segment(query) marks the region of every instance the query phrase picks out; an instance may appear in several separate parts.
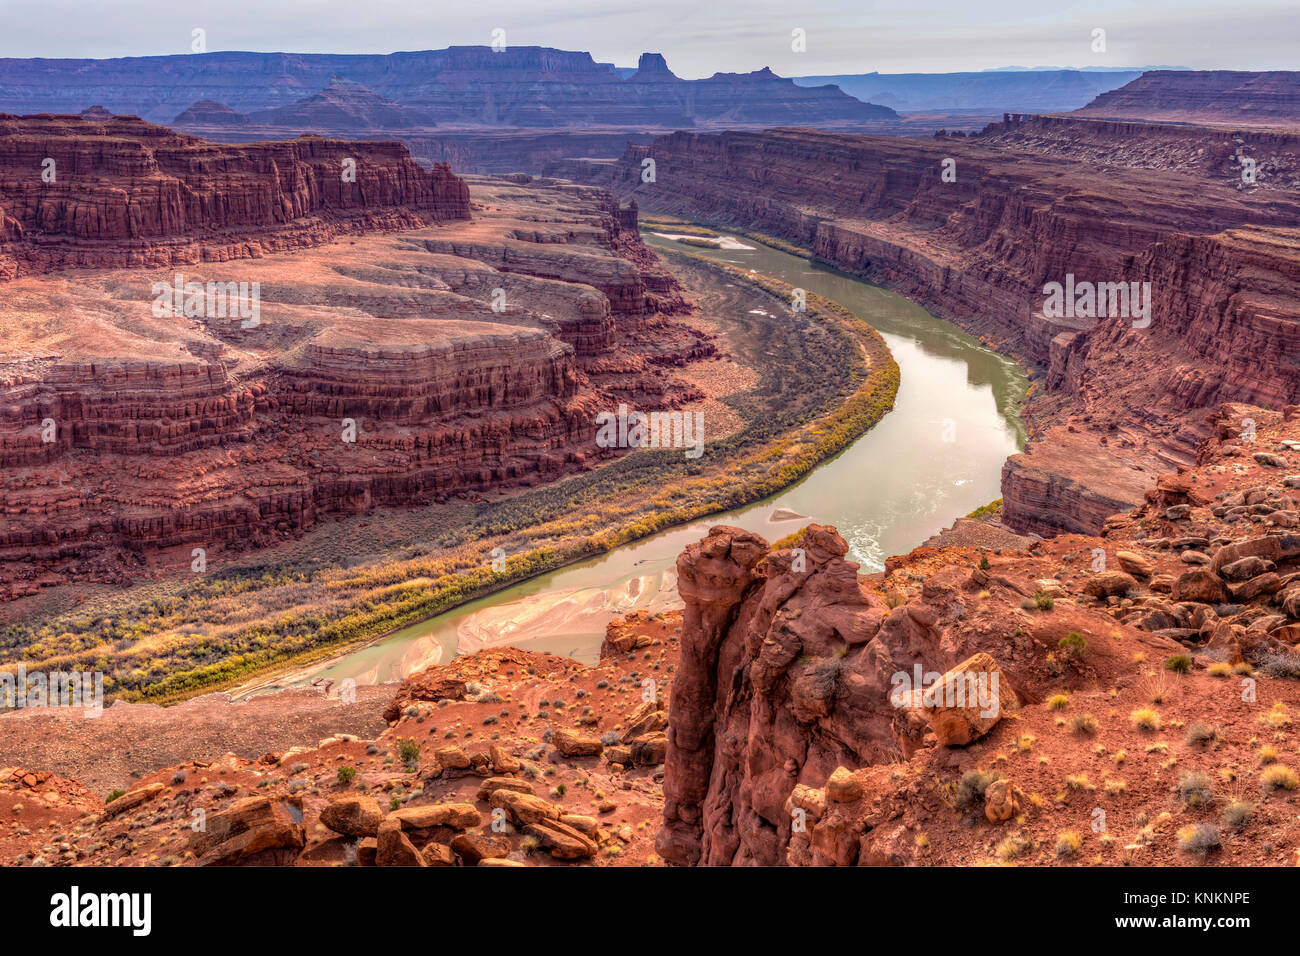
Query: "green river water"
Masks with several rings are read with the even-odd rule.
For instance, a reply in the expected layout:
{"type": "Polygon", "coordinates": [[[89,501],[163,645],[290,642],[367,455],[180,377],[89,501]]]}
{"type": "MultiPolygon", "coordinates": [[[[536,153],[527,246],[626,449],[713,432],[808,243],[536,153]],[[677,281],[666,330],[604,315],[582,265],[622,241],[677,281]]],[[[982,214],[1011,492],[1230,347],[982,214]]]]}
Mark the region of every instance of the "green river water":
{"type": "MultiPolygon", "coordinates": [[[[398,679],[426,665],[487,646],[513,644],[594,662],[609,619],[637,608],[656,610],[677,606],[674,562],[683,547],[719,522],[739,526],[776,540],[812,520],[837,526],[865,571],[881,570],[885,556],[906,552],[975,508],[999,497],[1001,468],[1006,458],[1023,447],[1024,431],[1017,411],[1029,385],[1022,368],[903,297],[839,272],[764,246],[740,250],[689,250],[761,273],[830,298],[866,320],[882,334],[902,371],[895,409],[852,445],[773,498],[634,542],[607,554],[536,577],[417,624],[310,671],[280,681],[277,686],[323,677],[366,684],[398,679]],[[799,514],[801,519],[773,520],[778,508],[799,514]]],[[[672,241],[646,233],[646,242],[664,249],[682,248],[672,241]]]]}

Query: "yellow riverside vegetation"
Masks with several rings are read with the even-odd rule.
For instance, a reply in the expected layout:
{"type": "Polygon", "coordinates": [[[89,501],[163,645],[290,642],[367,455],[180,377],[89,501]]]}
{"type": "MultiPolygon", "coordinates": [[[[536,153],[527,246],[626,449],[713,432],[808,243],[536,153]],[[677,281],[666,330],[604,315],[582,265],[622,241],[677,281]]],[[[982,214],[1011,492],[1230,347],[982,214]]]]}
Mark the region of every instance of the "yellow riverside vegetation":
{"type": "MultiPolygon", "coordinates": [[[[879,333],[859,317],[814,293],[807,296],[808,315],[839,329],[856,348],[844,358],[856,383],[848,395],[830,397],[821,416],[734,455],[721,454],[688,464],[670,450],[640,449],[618,460],[637,459],[638,467],[610,479],[615,463],[555,484],[550,493],[569,497],[533,520],[493,519],[462,529],[434,553],[362,567],[292,571],[277,569],[233,579],[216,575],[184,585],[177,593],[142,603],[105,621],[66,620],[64,633],[47,623],[21,657],[49,669],[103,670],[107,695],[164,703],[244,683],[250,678],[318,662],[519,581],[678,525],[768,497],[793,483],[866,432],[893,408],[900,371],[879,333]],[[508,554],[503,573],[491,570],[491,552],[499,546],[508,554]],[[248,603],[265,614],[245,621],[248,603]]],[[[680,250],[680,254],[789,303],[792,288],[781,282],[680,250]]]]}

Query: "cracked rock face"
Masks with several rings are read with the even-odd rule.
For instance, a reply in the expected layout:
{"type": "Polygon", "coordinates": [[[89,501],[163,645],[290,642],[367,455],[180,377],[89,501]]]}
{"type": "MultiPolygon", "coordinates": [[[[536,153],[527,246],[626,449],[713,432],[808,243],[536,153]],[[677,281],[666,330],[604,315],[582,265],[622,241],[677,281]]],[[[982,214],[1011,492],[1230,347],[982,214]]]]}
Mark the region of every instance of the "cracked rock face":
{"type": "MultiPolygon", "coordinates": [[[[900,674],[910,680],[915,669],[936,677],[959,664],[998,673],[998,664],[981,651],[993,650],[1005,661],[1017,655],[1015,643],[982,628],[962,626],[965,603],[978,587],[969,568],[949,566],[931,576],[915,599],[892,609],[857,575],[857,565],[846,560],[847,544],[832,527],[811,525],[792,548],[773,552],[760,537],[736,528],[715,527],[704,540],[688,547],[678,560],[679,587],[685,606],[681,662],[670,705],[665,785],[665,822],[656,847],[668,862],[683,865],[784,864],[793,829],[787,802],[799,786],[819,788],[841,767],[858,768],[906,758],[926,735],[925,720],[945,728],[944,740],[928,739],[927,745],[968,743],[998,720],[973,718],[960,708],[911,708],[899,705],[900,674]]],[[[1020,705],[1013,676],[1002,674],[1004,710],[1020,705]]]]}

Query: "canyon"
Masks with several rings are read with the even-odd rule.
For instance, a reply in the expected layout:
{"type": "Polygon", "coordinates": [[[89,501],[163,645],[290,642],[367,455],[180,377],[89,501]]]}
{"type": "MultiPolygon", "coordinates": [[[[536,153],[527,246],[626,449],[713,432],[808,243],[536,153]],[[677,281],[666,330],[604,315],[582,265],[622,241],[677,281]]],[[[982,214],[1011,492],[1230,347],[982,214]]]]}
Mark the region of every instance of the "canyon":
{"type": "Polygon", "coordinates": [[[1195,458],[1203,410],[1226,400],[1282,405],[1300,400],[1300,367],[1297,362],[1300,201],[1292,187],[1293,139],[1273,131],[1159,130],[1079,118],[1008,116],[976,136],[940,135],[926,141],[799,130],[671,134],[644,146],[630,145],[619,164],[574,164],[573,175],[608,185],[623,199],[636,198],[643,209],[778,237],[810,251],[814,257],[901,292],[1004,352],[1022,356],[1038,372],[1041,387],[1027,408],[1035,439],[1023,454],[1010,457],[1003,475],[1004,520],[1015,529],[1043,534],[1099,531],[1106,516],[1137,504],[1154,474],[1195,458]],[[1068,318],[1049,313],[1045,285],[1071,276],[1092,282],[1149,283],[1151,315],[1068,318]],[[1189,135],[1211,146],[1196,163],[1165,169],[1158,159],[1169,142],[1189,135]],[[1242,188],[1240,157],[1258,155],[1264,178],[1242,188]],[[1101,145],[1120,136],[1133,146],[1122,152],[1101,145]],[[655,182],[641,181],[647,159],[654,161],[655,182]],[[1081,160],[1064,143],[1085,143],[1081,160]]]}
{"type": "Polygon", "coordinates": [[[237,704],[213,696],[165,711],[117,702],[97,721],[63,710],[30,709],[11,715],[0,787],[0,854],[15,865],[565,866],[680,865],[849,866],[914,865],[1278,865],[1291,860],[1299,843],[1293,764],[1300,619],[1300,405],[1283,411],[1229,403],[1208,411],[1198,461],[1155,478],[1137,508],[1111,517],[1101,535],[921,548],[891,558],[885,571],[862,576],[836,529],[811,523],[777,544],[738,528],[716,526],[677,559],[683,610],[637,612],[612,622],[593,665],[513,647],[492,648],[436,665],[346,703],[322,686],[237,704]],[[926,696],[922,682],[964,673],[984,675],[993,706],[926,696]],[[148,744],[102,760],[126,726],[148,744]],[[207,814],[207,830],[176,834],[198,809],[207,814]],[[310,713],[312,738],[283,717],[310,713]]]}
{"type": "Polygon", "coordinates": [[[675,76],[660,53],[643,53],[635,70],[619,70],[584,53],[539,47],[481,46],[371,56],[237,52],[82,61],[0,60],[0,110],[17,114],[76,113],[95,107],[107,113],[133,115],[207,139],[233,143],[285,139],[307,132],[345,139],[398,139],[423,163],[451,162],[460,173],[541,172],[546,163],[583,156],[617,157],[629,140],[641,142],[677,128],[758,128],[787,124],[900,133],[910,128],[892,109],[856,100],[832,85],[802,86],[767,69],[688,80],[675,76]]]}
{"type": "Polygon", "coordinates": [[[791,511],[779,540],[721,523],[684,546],[671,577],[682,609],[639,610],[611,620],[594,664],[512,646],[486,632],[476,650],[362,690],[329,677],[241,702],[218,692],[163,709],[116,699],[98,721],[53,706],[0,715],[0,859],[17,865],[340,866],[1199,864],[1276,865],[1300,854],[1293,720],[1300,684],[1300,161],[1290,74],[1147,73],[1074,114],[1027,115],[905,139],[896,113],[761,72],[684,82],[651,53],[632,72],[546,48],[458,48],[377,58],[238,54],[81,63],[84,87],[41,83],[65,72],[46,61],[0,61],[0,105],[80,110],[88,88],[109,108],[0,118],[0,511],[0,598],[9,608],[0,644],[9,658],[108,669],[114,687],[169,702],[321,648],[398,627],[506,581],[480,552],[507,543],[515,579],[625,542],[789,485],[893,409],[900,373],[882,336],[844,309],[759,273],[686,253],[660,258],[639,234],[645,220],[668,242],[768,241],[904,294],[1030,369],[1029,445],[1002,466],[1002,500],[864,574],[840,529],[791,511]],[[699,468],[733,466],[746,485],[592,441],[597,415],[623,405],[670,410],[704,405],[722,451],[699,468]],[[334,563],[321,532],[334,524],[374,538],[334,563]],[[545,163],[551,176],[471,174],[493,149],[499,163],[545,163]],[[1054,310],[1049,284],[1112,288],[1054,310]],[[970,679],[993,697],[952,701],[926,691],[970,679]],[[395,516],[405,508],[433,522],[417,537],[395,516]],[[560,130],[545,114],[558,101],[574,128],[560,130]],[[536,554],[523,517],[547,523],[536,554]],[[90,598],[65,615],[51,594],[90,598]]]}
{"type": "Polygon", "coordinates": [[[597,411],[624,403],[673,408],[699,394],[671,369],[714,352],[711,338],[673,318],[686,310],[675,281],[640,243],[635,208],[620,209],[598,188],[463,180],[441,165],[425,171],[400,146],[320,139],[232,146],[201,142],[137,120],[45,116],[0,120],[4,292],[0,458],[6,467],[0,552],[6,599],[70,581],[125,581],[140,569],[190,566],[193,554],[254,548],[300,536],[327,516],[366,513],[383,504],[427,505],[470,494],[546,482],[621,453],[595,447],[590,433],[597,411]],[[56,181],[40,178],[45,155],[55,160],[56,181]],[[343,174],[345,159],[355,165],[355,183],[343,174]]]}
{"type": "Polygon", "coordinates": [[[1115,90],[1143,75],[1141,71],[1032,70],[992,70],[980,72],[869,74],[842,74],[794,77],[798,85],[833,84],[847,93],[864,101],[887,106],[899,111],[977,114],[993,118],[1006,111],[1029,113],[1061,112],[1085,107],[1101,94],[1115,90]]]}
{"type": "Polygon", "coordinates": [[[831,86],[804,88],[765,69],[746,74],[719,73],[702,80],[682,80],[670,71],[661,53],[642,54],[636,71],[624,79],[609,63],[598,63],[587,53],[532,46],[466,46],[383,55],[345,55],[235,52],[97,60],[0,59],[0,108],[17,113],[75,113],[99,103],[113,113],[137,115],[152,122],[169,123],[198,101],[215,101],[238,113],[283,109],[298,112],[320,92],[344,80],[423,115],[429,125],[477,125],[522,127],[643,125],[662,128],[703,123],[853,122],[895,119],[893,110],[860,102],[831,86]]]}

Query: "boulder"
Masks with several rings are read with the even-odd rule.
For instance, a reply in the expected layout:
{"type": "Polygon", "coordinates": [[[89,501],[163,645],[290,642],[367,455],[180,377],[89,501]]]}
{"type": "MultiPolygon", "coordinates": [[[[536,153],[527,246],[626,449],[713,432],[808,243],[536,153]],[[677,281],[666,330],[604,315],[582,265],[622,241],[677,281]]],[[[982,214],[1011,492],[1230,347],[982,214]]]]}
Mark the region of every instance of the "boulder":
{"type": "Polygon", "coordinates": [[[494,774],[513,774],[521,771],[521,761],[516,757],[508,753],[498,745],[493,744],[489,752],[491,767],[494,774]]]}
{"type": "Polygon", "coordinates": [[[503,789],[523,793],[532,794],[533,790],[531,785],[524,780],[505,777],[490,777],[483,781],[476,794],[478,800],[488,800],[493,792],[503,789]]]}
{"type": "Polygon", "coordinates": [[[453,848],[445,844],[437,842],[430,842],[421,850],[420,855],[424,866],[455,866],[457,862],[453,848]]]}
{"type": "Polygon", "coordinates": [[[525,825],[524,829],[525,833],[537,839],[540,846],[548,850],[553,858],[565,860],[583,859],[593,857],[597,850],[597,844],[580,831],[557,820],[548,819],[525,825]]]}
{"type": "Polygon", "coordinates": [[[1275,570],[1276,565],[1273,561],[1253,556],[1249,556],[1237,560],[1223,566],[1219,572],[1223,578],[1229,581],[1238,582],[1244,581],[1261,574],[1275,570]]]}
{"type": "Polygon", "coordinates": [[[922,700],[927,720],[938,744],[942,746],[961,746],[972,742],[987,733],[1006,712],[1021,706],[1017,695],[1003,676],[998,665],[990,655],[980,651],[943,674],[939,680],[925,689],[922,700]]]}
{"type": "Polygon", "coordinates": [[[1226,602],[1228,597],[1227,589],[1215,573],[1208,568],[1201,567],[1187,570],[1175,580],[1172,591],[1172,596],[1175,601],[1187,601],[1210,604],[1221,604],[1226,602]]]}
{"type": "Polygon", "coordinates": [[[489,802],[491,807],[504,809],[513,823],[518,826],[529,824],[548,819],[558,820],[561,812],[554,804],[534,795],[499,788],[490,795],[489,802]]]}
{"type": "Polygon", "coordinates": [[[391,813],[388,817],[397,821],[403,830],[418,830],[444,826],[456,829],[465,829],[478,826],[482,823],[481,812],[471,803],[446,803],[404,807],[391,813]]]}
{"type": "Polygon", "coordinates": [[[831,801],[837,803],[851,803],[861,800],[864,792],[861,782],[847,768],[840,766],[828,778],[825,789],[826,797],[831,801]]]}
{"type": "Polygon", "coordinates": [[[1116,552],[1116,558],[1122,570],[1137,577],[1148,578],[1154,573],[1154,567],[1150,561],[1143,556],[1131,551],[1122,550],[1116,552]]]}
{"type": "Polygon", "coordinates": [[[1109,570],[1096,573],[1089,578],[1084,584],[1085,592],[1095,597],[1102,598],[1113,596],[1124,596],[1133,591],[1137,590],[1138,584],[1132,575],[1122,571],[1109,570]]]}
{"type": "Polygon", "coordinates": [[[476,865],[485,859],[496,858],[505,858],[512,850],[510,839],[500,835],[480,832],[460,833],[451,841],[451,848],[469,865],[476,865]]]}
{"type": "Polygon", "coordinates": [[[363,795],[335,797],[320,813],[320,822],[334,832],[355,837],[376,836],[384,815],[377,802],[373,797],[363,795]]]}
{"type": "Polygon", "coordinates": [[[625,767],[629,767],[633,765],[632,747],[623,745],[614,745],[605,748],[603,753],[606,760],[611,764],[617,764],[625,767]]]}
{"type": "Polygon", "coordinates": [[[666,734],[659,732],[654,732],[632,740],[630,748],[633,765],[640,767],[657,766],[665,761],[667,749],[667,739],[666,734]]]}
{"type": "Polygon", "coordinates": [[[163,791],[166,786],[162,783],[153,783],[128,792],[118,797],[106,805],[102,819],[110,819],[136,807],[153,798],[163,791]]]}
{"type": "Polygon", "coordinates": [[[422,867],[427,865],[423,857],[403,831],[399,821],[391,816],[380,824],[377,837],[376,864],[382,866],[422,867]]]}
{"type": "Polygon", "coordinates": [[[586,757],[599,756],[604,748],[600,739],[593,736],[582,735],[567,729],[559,729],[554,732],[552,741],[557,750],[566,757],[586,757]]]}
{"type": "Polygon", "coordinates": [[[636,738],[641,737],[651,732],[663,730],[668,725],[668,717],[658,701],[650,701],[642,704],[626,721],[626,727],[619,741],[624,744],[629,744],[636,738]]]}
{"type": "Polygon", "coordinates": [[[999,779],[990,784],[986,789],[984,796],[985,817],[990,823],[1001,823],[1011,819],[1017,815],[1019,811],[1017,788],[1009,781],[1005,779],[999,779]]]}
{"type": "Polygon", "coordinates": [[[786,813],[790,813],[797,808],[803,810],[813,822],[820,820],[827,810],[827,792],[823,789],[815,788],[802,784],[796,784],[785,806],[786,813]]]}
{"type": "Polygon", "coordinates": [[[471,759],[459,746],[449,745],[435,750],[434,755],[439,766],[446,770],[468,770],[472,765],[471,759]]]}
{"type": "Polygon", "coordinates": [[[288,863],[292,859],[280,860],[278,850],[295,857],[305,844],[301,805],[298,801],[266,796],[254,796],[238,800],[222,811],[207,816],[204,830],[190,834],[189,847],[201,865],[222,865],[242,862],[256,856],[260,859],[288,863]]]}
{"type": "Polygon", "coordinates": [[[1252,600],[1260,595],[1276,593],[1282,586],[1282,579],[1276,572],[1266,572],[1239,584],[1228,585],[1228,589],[1234,602],[1242,603],[1252,600]]]}

